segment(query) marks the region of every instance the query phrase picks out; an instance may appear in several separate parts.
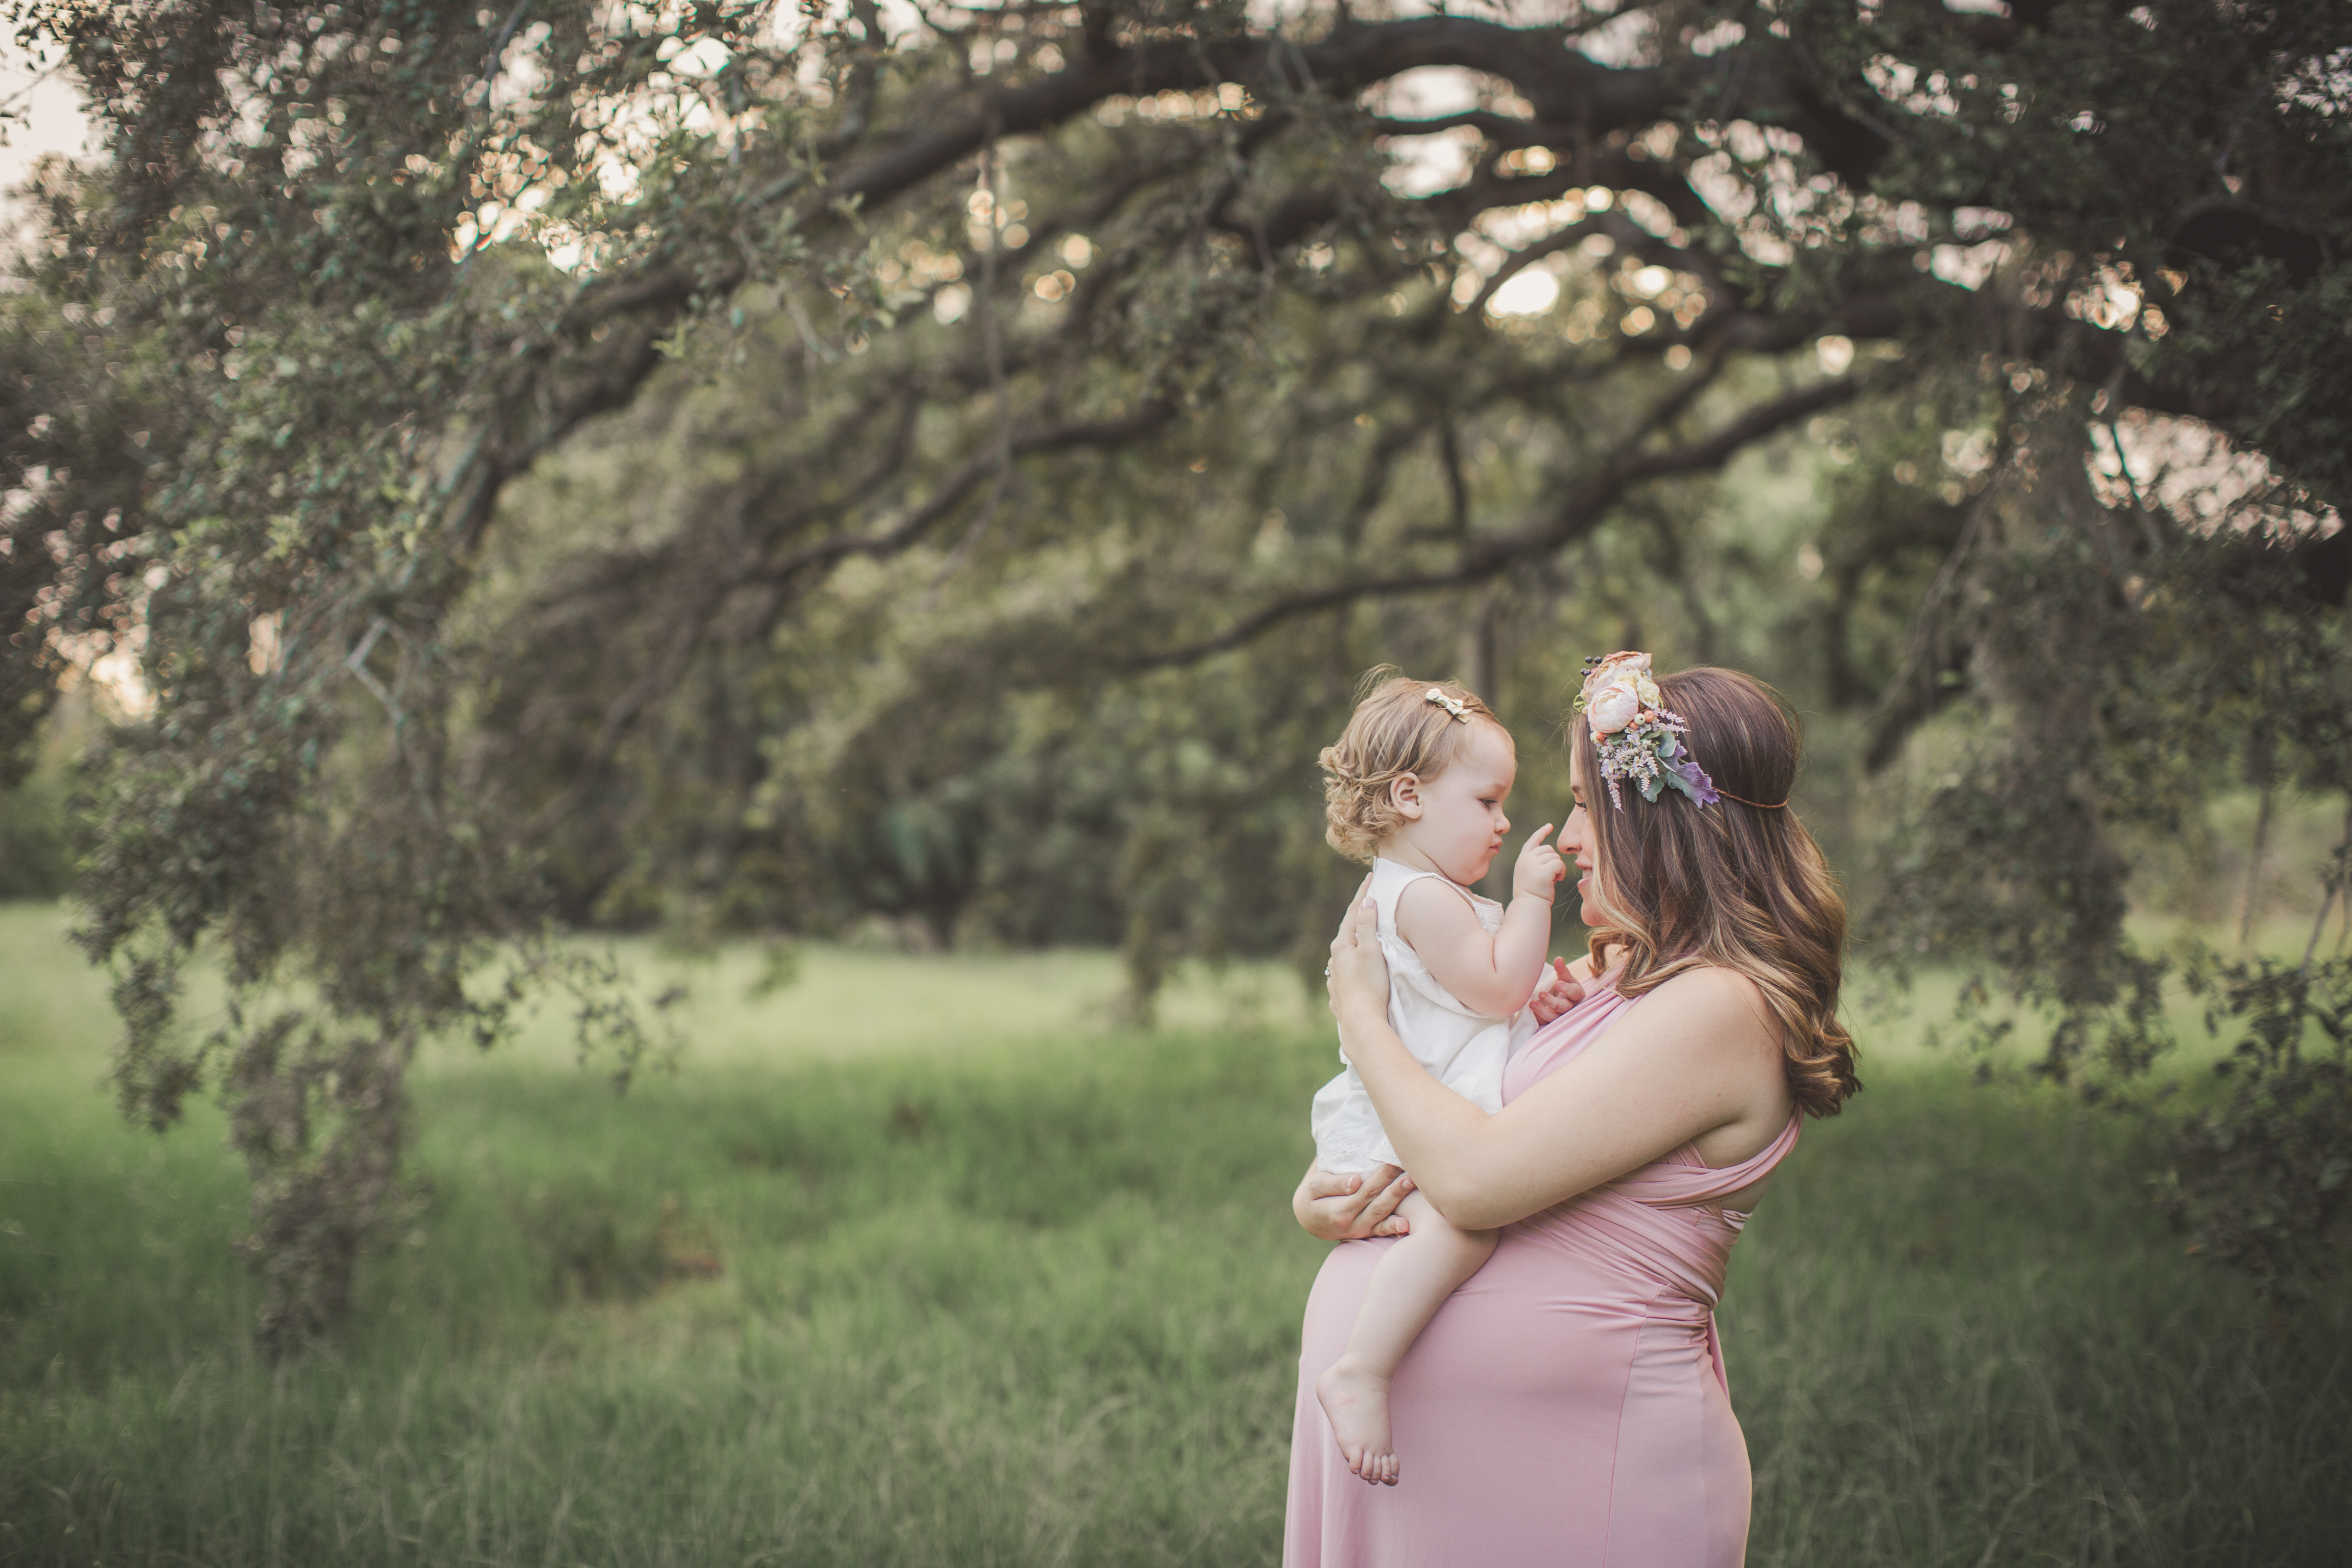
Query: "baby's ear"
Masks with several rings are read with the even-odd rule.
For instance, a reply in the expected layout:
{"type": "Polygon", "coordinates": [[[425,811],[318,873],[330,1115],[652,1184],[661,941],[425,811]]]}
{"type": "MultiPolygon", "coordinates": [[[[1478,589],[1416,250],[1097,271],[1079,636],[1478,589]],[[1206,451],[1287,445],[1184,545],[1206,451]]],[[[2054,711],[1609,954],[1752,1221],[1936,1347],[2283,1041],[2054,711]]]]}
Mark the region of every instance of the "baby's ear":
{"type": "Polygon", "coordinates": [[[1423,814],[1423,806],[1419,794],[1420,783],[1416,774],[1405,773],[1391,782],[1390,788],[1391,803],[1406,820],[1417,821],[1423,814]]]}

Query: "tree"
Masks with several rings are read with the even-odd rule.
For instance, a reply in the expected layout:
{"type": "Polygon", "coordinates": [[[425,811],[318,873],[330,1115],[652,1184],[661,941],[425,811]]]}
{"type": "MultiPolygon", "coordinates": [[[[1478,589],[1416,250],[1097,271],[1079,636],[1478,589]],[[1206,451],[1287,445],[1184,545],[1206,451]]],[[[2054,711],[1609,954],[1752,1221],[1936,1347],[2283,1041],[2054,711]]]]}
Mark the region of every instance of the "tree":
{"type": "Polygon", "coordinates": [[[1914,862],[1889,870],[1905,941],[1971,941],[2069,1019],[2063,1044],[2145,993],[2151,964],[2123,938],[2115,781],[2146,779],[2119,816],[2160,818],[2252,755],[2343,788],[2339,610],[2352,543],[2321,520],[2346,497],[2346,8],[2021,3],[2000,18],[1923,3],[1560,5],[1532,20],[1128,0],[920,14],[709,2],[664,6],[32,2],[22,36],[68,51],[110,149],[103,166],[47,168],[26,289],[6,301],[4,749],[21,757],[65,662],[135,646],[153,704],[93,768],[83,942],[118,974],[125,1110],[163,1127],[198,1086],[217,1084],[253,1170],[269,1342],[290,1347],[339,1316],[360,1247],[402,1198],[403,1073],[420,1037],[455,1027],[489,1042],[534,984],[571,985],[629,1064],[646,1032],[545,937],[560,919],[667,908],[788,926],[861,900],[950,932],[967,911],[1045,886],[1121,928],[1142,992],[1178,953],[1286,942],[1304,894],[1269,898],[1265,868],[1295,856],[1304,764],[1363,662],[1401,647],[1458,657],[1479,685],[1576,577],[1604,603],[1620,547],[1673,593],[1693,489],[1755,446],[1800,429],[1870,445],[1824,543],[1826,687],[1887,763],[1939,710],[1986,715],[1968,790],[1928,795],[1914,862]],[[2242,710],[2285,700],[2309,726],[2214,728],[2188,696],[2147,690],[2208,634],[2265,648],[2285,628],[2295,651],[2242,710]],[[2138,468],[2168,430],[2210,430],[2271,465],[2225,518],[2175,517],[2138,468]],[[236,1006],[210,1037],[182,1032],[178,977],[202,943],[226,955],[236,1006]],[[1972,892],[1969,853],[2011,847],[2015,874],[1972,892]]]}

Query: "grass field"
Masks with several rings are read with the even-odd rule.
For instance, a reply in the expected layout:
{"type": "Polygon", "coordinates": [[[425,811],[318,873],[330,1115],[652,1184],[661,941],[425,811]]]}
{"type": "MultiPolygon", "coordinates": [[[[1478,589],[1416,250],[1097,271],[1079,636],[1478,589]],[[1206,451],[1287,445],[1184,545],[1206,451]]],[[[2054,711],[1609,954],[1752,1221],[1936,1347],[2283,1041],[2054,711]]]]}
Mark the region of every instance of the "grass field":
{"type": "MultiPolygon", "coordinates": [[[[681,1069],[618,1098],[569,1061],[553,1022],[499,1057],[435,1053],[419,1070],[417,1163],[433,1194],[402,1247],[370,1268],[354,1331],[341,1346],[273,1373],[248,1349],[256,1289],[229,1250],[242,1215],[241,1176],[208,1110],[161,1141],[122,1127],[99,1085],[110,1028],[100,985],[60,945],[55,910],[0,906],[0,1563],[232,1564],[1257,1563],[1277,1557],[1298,1316],[1321,1250],[1288,1221],[1309,1092],[1334,1068],[1330,1042],[1286,975],[1249,972],[1184,987],[1149,1034],[1110,1027],[1111,963],[1096,955],[928,959],[814,951],[794,987],[748,1001],[749,951],[697,972],[681,1069]]],[[[1765,1564],[2343,1563],[2352,1516],[2352,1376],[2340,1301],[2273,1324],[2238,1281],[2198,1263],[2134,1198],[2134,1152],[2121,1130],[1966,1079],[1896,1023],[1875,1031],[1862,1099],[1808,1134],[1738,1250],[1721,1322],[1759,1485],[1750,1563],[1765,1564]]]]}

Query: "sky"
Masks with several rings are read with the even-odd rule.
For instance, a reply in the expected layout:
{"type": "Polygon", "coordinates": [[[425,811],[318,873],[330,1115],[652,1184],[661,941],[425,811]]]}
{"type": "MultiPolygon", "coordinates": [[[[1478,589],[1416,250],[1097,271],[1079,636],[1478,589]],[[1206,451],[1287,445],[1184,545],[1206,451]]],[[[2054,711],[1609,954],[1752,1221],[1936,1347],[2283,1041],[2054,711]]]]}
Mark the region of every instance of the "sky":
{"type": "Polygon", "coordinates": [[[22,205],[14,193],[25,183],[37,158],[50,152],[80,154],[89,131],[70,72],[60,68],[44,75],[42,65],[11,37],[0,39],[0,100],[9,117],[0,130],[0,223],[13,230],[22,205]]]}

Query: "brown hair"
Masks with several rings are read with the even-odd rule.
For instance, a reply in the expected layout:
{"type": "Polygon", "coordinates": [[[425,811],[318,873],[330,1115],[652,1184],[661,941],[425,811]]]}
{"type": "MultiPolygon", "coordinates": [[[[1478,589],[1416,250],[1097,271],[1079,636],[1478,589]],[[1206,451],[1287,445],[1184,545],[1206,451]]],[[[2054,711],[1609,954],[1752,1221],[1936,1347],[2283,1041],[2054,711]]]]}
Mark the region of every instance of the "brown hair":
{"type": "Polygon", "coordinates": [[[1641,995],[1685,971],[1707,965],[1735,970],[1758,984],[1779,1026],[1791,1093],[1806,1113],[1831,1116],[1858,1088],[1853,1038],[1836,1017],[1847,917],[1840,886],[1813,838],[1786,803],[1798,771],[1802,742],[1797,718],[1784,697],[1766,684],[1737,670],[1704,668],[1657,678],[1664,707],[1689,721],[1685,745],[1726,795],[1706,808],[1673,790],[1648,803],[1628,785],[1622,812],[1611,805],[1588,722],[1578,715],[1570,736],[1584,784],[1601,877],[1605,924],[1590,937],[1596,973],[1610,947],[1622,948],[1628,959],[1617,987],[1622,995],[1641,995]]]}
{"type": "Polygon", "coordinates": [[[1391,785],[1408,773],[1426,784],[1436,779],[1452,761],[1459,734],[1472,726],[1427,695],[1433,689],[1454,701],[1472,721],[1481,720],[1503,729],[1486,705],[1465,689],[1452,682],[1412,680],[1383,666],[1368,672],[1360,685],[1358,705],[1338,742],[1322,750],[1318,759],[1326,774],[1326,841],[1345,856],[1368,862],[1374,858],[1378,845],[1399,829],[1403,820],[1391,800],[1391,785]]]}

